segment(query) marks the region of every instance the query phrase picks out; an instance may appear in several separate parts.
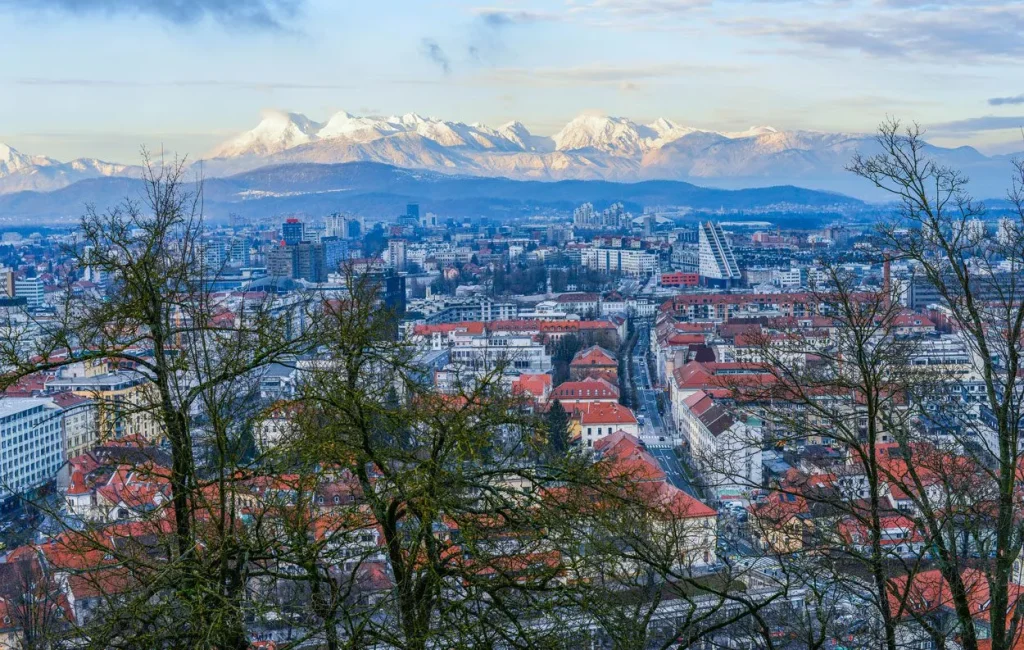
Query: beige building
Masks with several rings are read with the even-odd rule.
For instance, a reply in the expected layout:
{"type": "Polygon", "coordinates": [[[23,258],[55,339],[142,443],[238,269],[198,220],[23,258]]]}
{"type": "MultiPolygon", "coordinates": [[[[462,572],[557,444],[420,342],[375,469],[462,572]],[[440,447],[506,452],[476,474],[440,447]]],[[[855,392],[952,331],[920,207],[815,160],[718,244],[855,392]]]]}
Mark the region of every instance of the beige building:
{"type": "Polygon", "coordinates": [[[156,443],[163,437],[163,428],[155,408],[155,389],[144,374],[130,370],[107,371],[106,364],[95,364],[85,368],[75,366],[63,375],[46,383],[46,391],[56,393],[68,391],[95,402],[98,440],[116,439],[139,436],[148,441],[156,443]]]}

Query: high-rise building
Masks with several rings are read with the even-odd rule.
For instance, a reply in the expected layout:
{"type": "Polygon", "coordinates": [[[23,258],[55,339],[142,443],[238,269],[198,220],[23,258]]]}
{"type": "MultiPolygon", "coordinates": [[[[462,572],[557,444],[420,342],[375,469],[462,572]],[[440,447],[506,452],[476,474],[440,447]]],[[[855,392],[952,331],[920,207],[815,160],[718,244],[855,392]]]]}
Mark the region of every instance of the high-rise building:
{"type": "Polygon", "coordinates": [[[404,239],[396,238],[388,241],[389,261],[396,271],[404,271],[407,265],[407,259],[406,242],[404,239]]]}
{"type": "Polygon", "coordinates": [[[216,239],[206,243],[203,248],[205,264],[210,271],[214,272],[218,271],[228,262],[229,246],[228,242],[222,239],[216,239]]]}
{"type": "Polygon", "coordinates": [[[324,246],[319,243],[302,242],[294,247],[293,279],[300,279],[315,283],[325,282],[327,278],[327,272],[325,263],[324,246]]]}
{"type": "Polygon", "coordinates": [[[268,275],[275,277],[283,277],[292,278],[294,270],[294,261],[293,259],[294,247],[282,246],[276,246],[267,252],[266,261],[268,275]]]}
{"type": "Polygon", "coordinates": [[[595,211],[592,204],[584,203],[573,212],[573,225],[585,228],[606,229],[616,230],[624,226],[627,221],[632,217],[626,212],[622,203],[614,203],[605,210],[599,212],[595,211]]]}
{"type": "Polygon", "coordinates": [[[282,227],[282,235],[284,240],[287,245],[292,246],[296,245],[305,240],[305,232],[304,225],[298,218],[288,218],[282,227]]]}
{"type": "Polygon", "coordinates": [[[398,331],[397,324],[405,315],[406,309],[406,277],[390,269],[368,272],[365,277],[372,283],[376,284],[378,293],[377,297],[381,304],[396,319],[394,331],[390,334],[397,338],[398,331]]]}
{"type": "Polygon", "coordinates": [[[39,277],[14,280],[15,296],[25,298],[29,307],[41,307],[45,302],[45,297],[44,284],[39,277]]]}
{"type": "Polygon", "coordinates": [[[411,203],[407,204],[406,211],[406,216],[409,220],[419,224],[420,214],[419,204],[411,203]]]}
{"type": "Polygon", "coordinates": [[[741,281],[742,275],[736,260],[731,244],[726,238],[720,224],[709,221],[700,225],[699,238],[699,274],[707,285],[729,288],[741,281]]]}
{"type": "Polygon", "coordinates": [[[235,238],[230,241],[229,252],[229,259],[234,264],[242,266],[249,266],[251,262],[250,248],[247,240],[243,238],[235,238]]]}
{"type": "Polygon", "coordinates": [[[324,250],[324,263],[326,274],[338,272],[343,263],[349,259],[349,242],[336,236],[329,236],[321,238],[321,244],[324,250]]]}

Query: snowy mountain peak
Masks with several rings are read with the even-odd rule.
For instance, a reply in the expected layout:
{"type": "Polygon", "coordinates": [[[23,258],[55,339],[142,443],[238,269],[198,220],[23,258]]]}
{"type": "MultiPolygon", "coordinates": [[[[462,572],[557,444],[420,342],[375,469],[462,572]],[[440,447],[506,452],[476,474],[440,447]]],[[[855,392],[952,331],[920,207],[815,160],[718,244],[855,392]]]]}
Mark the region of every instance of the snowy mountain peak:
{"type": "Polygon", "coordinates": [[[274,110],[264,111],[262,121],[253,129],[231,139],[217,147],[206,156],[210,158],[248,156],[265,156],[310,142],[316,138],[316,134],[322,126],[301,114],[274,110]]]}
{"type": "Polygon", "coordinates": [[[665,118],[659,118],[646,126],[651,129],[660,134],[670,132],[679,128],[677,124],[665,118]]]}
{"type": "Polygon", "coordinates": [[[644,137],[640,132],[641,127],[624,118],[587,114],[583,114],[573,119],[553,137],[556,151],[569,151],[585,149],[594,149],[602,152],[630,156],[642,154],[645,149],[644,137]]]}
{"type": "Polygon", "coordinates": [[[366,142],[383,137],[392,133],[396,132],[396,126],[385,120],[368,117],[356,117],[344,111],[340,111],[331,117],[316,134],[319,139],[346,138],[355,142],[366,142]]]}
{"type": "Polygon", "coordinates": [[[769,126],[752,126],[745,131],[731,132],[724,132],[721,134],[732,139],[740,138],[755,137],[780,133],[776,128],[769,126]]]}
{"type": "Polygon", "coordinates": [[[133,168],[125,165],[105,162],[95,159],[78,159],[65,163],[46,156],[24,154],[7,145],[0,143],[0,194],[26,190],[47,191],[64,187],[79,180],[104,176],[115,176],[124,175],[134,172],[133,168]]]}

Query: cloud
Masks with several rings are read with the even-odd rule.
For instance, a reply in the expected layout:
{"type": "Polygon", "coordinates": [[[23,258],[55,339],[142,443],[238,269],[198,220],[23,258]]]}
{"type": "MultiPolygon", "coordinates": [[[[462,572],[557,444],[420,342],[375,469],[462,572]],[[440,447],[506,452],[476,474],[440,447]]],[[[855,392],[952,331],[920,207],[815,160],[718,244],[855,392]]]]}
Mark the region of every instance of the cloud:
{"type": "Polygon", "coordinates": [[[513,85],[533,85],[540,86],[563,85],[614,85],[624,90],[635,90],[639,81],[659,79],[669,79],[702,74],[716,74],[736,71],[732,66],[714,65],[657,63],[659,64],[626,66],[614,65],[593,65],[573,67],[533,68],[501,68],[488,72],[482,79],[493,83],[513,85]]]}
{"type": "Polygon", "coordinates": [[[472,10],[486,26],[498,29],[515,25],[520,25],[559,20],[559,16],[553,13],[524,10],[511,10],[491,8],[476,8],[472,10]]]}
{"type": "Polygon", "coordinates": [[[942,132],[964,134],[982,131],[991,131],[1013,129],[1018,129],[1024,127],[1024,116],[983,116],[936,124],[928,126],[930,131],[937,132],[942,132]]]}
{"type": "Polygon", "coordinates": [[[1019,37],[1024,28],[1024,5],[972,2],[963,0],[959,2],[927,3],[914,0],[889,0],[889,3],[853,3],[837,17],[821,18],[775,19],[770,16],[746,16],[742,19],[719,22],[746,36],[775,37],[824,50],[856,51],[878,58],[904,58],[933,63],[968,63],[986,61],[1018,61],[1024,58],[1024,40],[1019,37]],[[932,10],[926,11],[919,9],[926,6],[932,10]]]}
{"type": "Polygon", "coordinates": [[[422,38],[420,46],[420,53],[430,61],[440,67],[444,74],[448,75],[451,71],[450,60],[442,48],[435,40],[428,38],[422,38]]]}
{"type": "Polygon", "coordinates": [[[1014,96],[990,98],[987,103],[992,106],[1013,105],[1024,104],[1024,94],[1014,96]]]}
{"type": "Polygon", "coordinates": [[[193,88],[210,87],[265,91],[272,90],[334,90],[351,88],[351,84],[309,83],[282,81],[250,81],[228,80],[186,80],[152,81],[101,79],[77,78],[53,78],[28,77],[14,79],[13,83],[24,86],[54,86],[111,88],[162,87],[193,88]]]}
{"type": "Polygon", "coordinates": [[[696,9],[712,6],[712,0],[594,0],[586,5],[582,5],[577,9],[595,9],[628,14],[632,16],[658,16],[663,17],[689,13],[696,9]]]}
{"type": "Polygon", "coordinates": [[[0,9],[7,9],[61,12],[76,15],[90,15],[109,16],[122,15],[151,17],[178,26],[194,25],[209,18],[228,27],[274,31],[286,29],[288,23],[297,15],[306,0],[0,0],[0,9]]]}

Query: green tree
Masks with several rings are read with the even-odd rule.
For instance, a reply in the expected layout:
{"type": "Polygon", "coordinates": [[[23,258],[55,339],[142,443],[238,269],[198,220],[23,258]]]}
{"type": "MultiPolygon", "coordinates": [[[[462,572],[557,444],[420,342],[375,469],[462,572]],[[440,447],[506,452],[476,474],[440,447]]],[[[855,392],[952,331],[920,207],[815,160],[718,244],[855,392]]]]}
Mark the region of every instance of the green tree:
{"type": "Polygon", "coordinates": [[[557,456],[564,455],[568,449],[570,420],[568,415],[560,401],[556,399],[551,405],[547,413],[546,417],[548,437],[547,442],[550,452],[557,456]]]}

